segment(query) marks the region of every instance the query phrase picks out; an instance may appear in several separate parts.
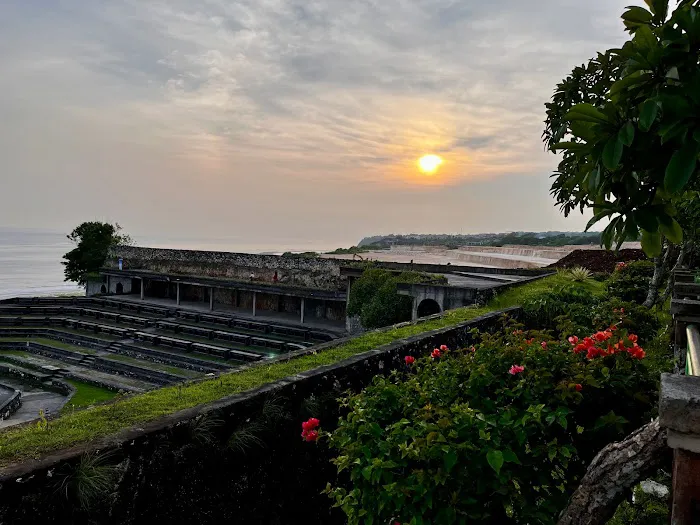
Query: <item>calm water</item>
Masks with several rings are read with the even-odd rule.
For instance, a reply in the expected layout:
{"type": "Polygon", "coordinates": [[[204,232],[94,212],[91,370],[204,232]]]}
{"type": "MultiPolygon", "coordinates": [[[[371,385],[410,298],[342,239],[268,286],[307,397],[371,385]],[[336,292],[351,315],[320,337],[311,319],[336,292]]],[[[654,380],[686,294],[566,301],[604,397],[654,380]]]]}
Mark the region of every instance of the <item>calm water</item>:
{"type": "Polygon", "coordinates": [[[75,293],[83,290],[72,283],[64,282],[62,261],[62,256],[73,247],[64,234],[32,230],[17,230],[0,228],[0,299],[18,296],[36,296],[75,293]]]}
{"type": "MultiPolygon", "coordinates": [[[[72,283],[64,282],[62,261],[62,256],[74,247],[63,233],[35,230],[11,229],[0,227],[0,299],[21,296],[42,296],[83,292],[83,289],[72,283]]],[[[292,245],[288,239],[273,239],[267,244],[247,244],[243,238],[214,239],[174,238],[138,238],[134,239],[137,245],[167,248],[231,251],[254,253],[280,253],[284,251],[327,251],[345,244],[341,244],[294,241],[292,245]]]]}

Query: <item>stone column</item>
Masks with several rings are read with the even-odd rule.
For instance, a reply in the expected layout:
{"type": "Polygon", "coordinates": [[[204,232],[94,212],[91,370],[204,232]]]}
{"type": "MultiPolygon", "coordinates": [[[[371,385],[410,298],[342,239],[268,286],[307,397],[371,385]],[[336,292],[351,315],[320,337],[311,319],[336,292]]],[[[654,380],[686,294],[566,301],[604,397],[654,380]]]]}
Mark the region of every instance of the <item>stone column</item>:
{"type": "Polygon", "coordinates": [[[108,275],[106,276],[107,280],[106,286],[107,292],[108,295],[110,292],[110,287],[111,283],[110,282],[110,275],[108,275]]]}
{"type": "Polygon", "coordinates": [[[412,299],[412,321],[415,322],[418,320],[418,299],[414,297],[412,299]]]}
{"type": "Polygon", "coordinates": [[[141,282],[140,297],[141,300],[144,300],[145,296],[145,285],[144,283],[145,279],[143,278],[141,278],[141,282]]]}
{"type": "Polygon", "coordinates": [[[176,302],[177,306],[180,306],[180,284],[178,281],[176,284],[176,302]]]}
{"type": "Polygon", "coordinates": [[[212,311],[213,311],[214,307],[214,289],[215,288],[211,287],[209,289],[209,296],[210,294],[209,301],[209,310],[212,311]]]}
{"type": "Polygon", "coordinates": [[[252,307],[253,315],[255,318],[256,314],[256,293],[257,292],[253,291],[253,298],[252,307]]]}
{"type": "Polygon", "coordinates": [[[672,488],[671,522],[678,525],[690,525],[697,522],[700,517],[698,506],[700,499],[700,377],[662,374],[659,413],[660,426],[668,431],[667,443],[674,453],[672,488]]]}
{"type": "Polygon", "coordinates": [[[302,297],[301,300],[301,308],[300,323],[303,324],[304,324],[305,312],[305,298],[302,297]]]}

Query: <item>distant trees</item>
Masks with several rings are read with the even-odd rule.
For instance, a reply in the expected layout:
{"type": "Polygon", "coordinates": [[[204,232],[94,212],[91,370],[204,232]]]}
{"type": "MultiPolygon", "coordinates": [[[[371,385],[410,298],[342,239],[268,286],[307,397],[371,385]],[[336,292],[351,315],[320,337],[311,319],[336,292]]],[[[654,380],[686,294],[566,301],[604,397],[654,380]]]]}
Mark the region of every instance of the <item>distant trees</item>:
{"type": "Polygon", "coordinates": [[[76,244],[75,248],[64,255],[63,260],[65,280],[75,282],[81,285],[85,285],[90,274],[95,273],[101,268],[107,257],[110,248],[117,245],[132,243],[131,239],[128,235],[121,233],[122,229],[119,225],[93,221],[94,222],[84,222],[74,229],[67,237],[76,244]]]}
{"type": "Polygon", "coordinates": [[[390,325],[410,320],[412,312],[412,301],[410,297],[398,295],[398,286],[399,280],[389,271],[376,268],[365,269],[363,276],[353,283],[347,312],[349,316],[359,315],[364,328],[371,329],[390,325]]]}

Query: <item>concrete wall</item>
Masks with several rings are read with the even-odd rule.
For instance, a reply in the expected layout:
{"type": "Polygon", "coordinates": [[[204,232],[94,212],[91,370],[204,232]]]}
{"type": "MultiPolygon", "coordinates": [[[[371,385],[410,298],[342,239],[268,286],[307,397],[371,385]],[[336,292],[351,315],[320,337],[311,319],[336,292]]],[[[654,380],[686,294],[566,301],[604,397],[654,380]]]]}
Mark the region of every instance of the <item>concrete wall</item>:
{"type": "Polygon", "coordinates": [[[123,246],[113,249],[105,263],[105,268],[118,269],[118,259],[122,257],[124,269],[140,269],[163,273],[227,278],[235,280],[248,281],[252,272],[255,276],[255,280],[272,283],[275,271],[280,283],[329,290],[344,289],[340,275],[341,260],[324,259],[203,251],[163,249],[123,246]]]}
{"type": "MultiPolygon", "coordinates": [[[[326,446],[304,443],[299,437],[301,421],[311,416],[318,417],[324,429],[331,430],[340,413],[336,398],[348,389],[357,391],[370,383],[374,377],[404,367],[405,355],[423,356],[442,343],[454,348],[472,344],[472,329],[495,330],[502,326],[501,313],[495,313],[471,321],[407,338],[328,366],[304,372],[251,391],[228,397],[214,403],[185,410],[159,420],[132,428],[98,442],[68,450],[58,451],[46,457],[7,467],[0,471],[0,522],[16,525],[83,523],[147,525],[196,522],[200,525],[231,523],[282,525],[297,523],[345,524],[345,517],[322,492],[327,482],[336,483],[336,470],[326,446]],[[84,509],[79,508],[74,493],[56,490],[57,486],[72,486],[71,477],[83,454],[96,452],[106,454],[104,462],[112,465],[115,475],[111,494],[84,509]],[[227,445],[239,430],[253,430],[259,442],[254,446],[241,449],[227,445]],[[264,409],[267,403],[274,403],[279,408],[266,417],[264,409]]],[[[345,341],[339,340],[316,348],[330,348],[345,341]]]]}

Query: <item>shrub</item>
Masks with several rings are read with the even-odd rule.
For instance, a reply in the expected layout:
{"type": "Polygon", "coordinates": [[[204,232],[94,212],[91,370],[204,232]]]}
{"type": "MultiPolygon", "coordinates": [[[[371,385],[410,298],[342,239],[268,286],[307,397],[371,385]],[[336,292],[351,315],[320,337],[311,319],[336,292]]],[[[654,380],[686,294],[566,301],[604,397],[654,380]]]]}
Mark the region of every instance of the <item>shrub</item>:
{"type": "Polygon", "coordinates": [[[438,358],[422,358],[387,377],[379,377],[364,391],[343,401],[349,412],[330,437],[330,446],[339,452],[334,464],[348,479],[347,487],[328,487],[327,492],[347,515],[350,524],[368,523],[437,524],[468,523],[553,523],[593,457],[606,443],[621,438],[650,418],[656,394],[657,381],[624,331],[600,333],[604,341],[562,342],[550,341],[547,333],[514,331],[508,335],[484,336],[477,348],[445,352],[438,358]]]}
{"type": "Polygon", "coordinates": [[[572,281],[577,282],[584,282],[592,278],[592,272],[584,267],[579,266],[569,270],[569,277],[572,281]]]}
{"type": "Polygon", "coordinates": [[[590,327],[590,310],[599,301],[598,297],[576,283],[568,283],[529,297],[522,303],[525,323],[532,326],[538,326],[545,329],[556,329],[562,316],[568,316],[574,324],[590,327]]]}
{"type": "Polygon", "coordinates": [[[650,261],[637,261],[626,264],[614,272],[608,281],[608,293],[624,301],[633,302],[640,304],[646,299],[650,281],[654,271],[654,263],[650,261]]]}

